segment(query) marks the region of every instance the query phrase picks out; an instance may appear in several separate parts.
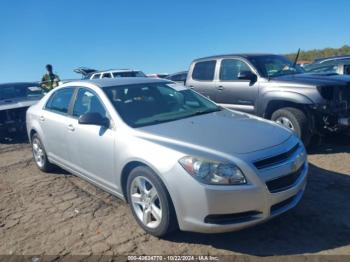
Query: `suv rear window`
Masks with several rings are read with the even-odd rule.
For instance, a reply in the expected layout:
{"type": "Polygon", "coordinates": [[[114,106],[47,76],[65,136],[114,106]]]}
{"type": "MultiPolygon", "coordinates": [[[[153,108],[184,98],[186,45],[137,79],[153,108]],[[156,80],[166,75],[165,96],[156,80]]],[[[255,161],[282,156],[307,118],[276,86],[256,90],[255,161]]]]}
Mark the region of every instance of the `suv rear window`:
{"type": "Polygon", "coordinates": [[[197,62],[194,67],[192,75],[192,78],[196,80],[207,81],[212,81],[214,78],[214,74],[215,70],[216,60],[213,60],[209,61],[197,62]]]}
{"type": "Polygon", "coordinates": [[[114,78],[123,77],[145,77],[144,73],[140,71],[133,71],[127,72],[128,71],[124,72],[114,72],[113,75],[114,78]]]}

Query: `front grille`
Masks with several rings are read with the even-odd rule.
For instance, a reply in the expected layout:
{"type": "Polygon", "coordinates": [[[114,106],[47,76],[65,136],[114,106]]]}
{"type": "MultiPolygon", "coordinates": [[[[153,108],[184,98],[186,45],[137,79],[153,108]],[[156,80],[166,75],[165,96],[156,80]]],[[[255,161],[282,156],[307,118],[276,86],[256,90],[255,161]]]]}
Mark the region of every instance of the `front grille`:
{"type": "Polygon", "coordinates": [[[292,173],[285,176],[280,177],[266,182],[267,187],[271,193],[275,193],[283,191],[288,189],[292,187],[298,179],[302,173],[305,164],[303,164],[298,170],[292,173]]]}
{"type": "Polygon", "coordinates": [[[293,196],[289,198],[272,206],[271,207],[270,211],[271,215],[275,215],[274,214],[279,212],[282,209],[290,204],[294,200],[295,196],[293,196]]]}
{"type": "Polygon", "coordinates": [[[226,214],[210,215],[206,216],[204,220],[205,223],[214,224],[219,224],[223,225],[226,224],[230,224],[246,222],[254,220],[258,218],[257,216],[261,214],[261,212],[255,211],[249,211],[245,212],[230,214],[226,214]]]}
{"type": "Polygon", "coordinates": [[[258,169],[262,169],[271,166],[276,165],[285,161],[286,160],[296,152],[299,147],[299,143],[298,143],[289,150],[288,151],[278,155],[260,160],[254,162],[254,166],[258,169]]]}

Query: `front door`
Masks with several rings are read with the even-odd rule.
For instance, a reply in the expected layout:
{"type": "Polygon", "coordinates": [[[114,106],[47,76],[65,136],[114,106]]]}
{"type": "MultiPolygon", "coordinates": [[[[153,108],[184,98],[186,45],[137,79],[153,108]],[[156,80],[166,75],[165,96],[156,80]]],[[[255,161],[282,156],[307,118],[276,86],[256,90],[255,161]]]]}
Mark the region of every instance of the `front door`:
{"type": "Polygon", "coordinates": [[[94,181],[101,185],[115,191],[116,181],[116,176],[114,172],[115,168],[115,130],[112,129],[94,125],[83,125],[78,123],[78,118],[82,115],[89,112],[99,113],[102,116],[108,116],[108,114],[97,94],[91,90],[86,88],[80,88],[78,91],[72,112],[72,117],[67,126],[70,152],[71,157],[74,164],[73,169],[74,169],[89,179],[94,181]]]}
{"type": "Polygon", "coordinates": [[[258,83],[249,80],[245,80],[239,79],[239,75],[251,72],[251,68],[243,61],[239,59],[222,59],[220,65],[219,78],[217,84],[217,89],[216,102],[226,107],[250,113],[253,113],[255,109],[255,102],[257,98],[258,94],[258,83]]]}

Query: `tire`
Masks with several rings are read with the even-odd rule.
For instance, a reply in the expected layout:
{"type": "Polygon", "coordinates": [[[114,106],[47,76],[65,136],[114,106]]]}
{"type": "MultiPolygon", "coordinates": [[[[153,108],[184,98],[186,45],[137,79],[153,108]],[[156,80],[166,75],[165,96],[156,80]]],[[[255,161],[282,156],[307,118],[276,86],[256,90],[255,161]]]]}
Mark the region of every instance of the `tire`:
{"type": "Polygon", "coordinates": [[[157,175],[149,168],[145,166],[140,166],[133,169],[128,176],[127,185],[127,198],[133,215],[138,223],[143,229],[143,230],[152,235],[158,237],[163,237],[177,229],[178,227],[175,210],[172,203],[170,196],[165,186],[157,175]]]}
{"type": "Polygon", "coordinates": [[[36,133],[32,136],[31,140],[32,150],[34,161],[39,169],[44,172],[50,172],[54,167],[48,160],[46,152],[42,142],[37,134],[36,133]]]}
{"type": "Polygon", "coordinates": [[[305,113],[301,110],[296,108],[288,107],[287,108],[283,108],[276,111],[272,114],[271,119],[272,120],[278,123],[291,129],[300,137],[303,142],[305,146],[308,146],[310,142],[312,135],[312,134],[308,121],[308,119],[305,113]]]}

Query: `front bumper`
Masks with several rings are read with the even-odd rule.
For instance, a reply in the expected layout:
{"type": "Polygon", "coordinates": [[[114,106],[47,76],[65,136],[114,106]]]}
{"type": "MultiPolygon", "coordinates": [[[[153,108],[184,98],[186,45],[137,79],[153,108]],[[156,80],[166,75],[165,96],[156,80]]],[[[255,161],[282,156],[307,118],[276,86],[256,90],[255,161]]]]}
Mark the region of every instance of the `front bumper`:
{"type": "Polygon", "coordinates": [[[20,107],[22,108],[9,109],[0,111],[0,131],[1,133],[5,133],[24,132],[26,129],[26,113],[27,107],[20,107]]]}
{"type": "Polygon", "coordinates": [[[3,133],[8,133],[23,132],[25,129],[26,124],[22,122],[8,121],[4,123],[0,123],[0,132],[3,133]]]}
{"type": "MultiPolygon", "coordinates": [[[[300,200],[305,190],[308,170],[308,164],[306,159],[301,169],[301,172],[298,178],[288,189],[275,193],[271,193],[267,187],[265,182],[287,173],[297,154],[299,153],[295,151],[295,155],[283,163],[275,167],[260,171],[251,166],[245,166],[243,171],[249,182],[247,185],[234,186],[202,185],[184,171],[181,166],[175,167],[176,176],[176,180],[170,182],[177,187],[170,190],[175,207],[179,224],[181,230],[205,233],[215,233],[239,230],[268,220],[296,206],[300,200]]],[[[300,150],[304,150],[303,146],[300,150]]]]}
{"type": "Polygon", "coordinates": [[[339,132],[350,130],[350,113],[349,109],[337,111],[337,110],[333,111],[328,108],[326,110],[324,107],[320,106],[312,106],[310,113],[311,111],[313,117],[316,130],[320,133],[339,132]]]}

